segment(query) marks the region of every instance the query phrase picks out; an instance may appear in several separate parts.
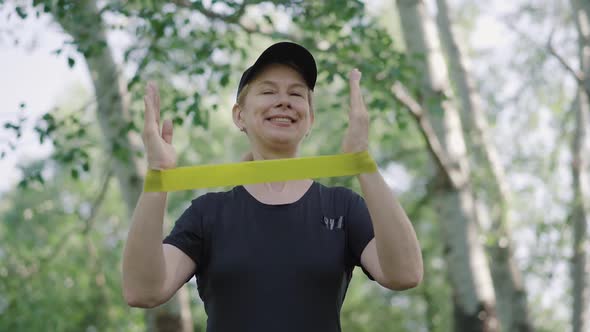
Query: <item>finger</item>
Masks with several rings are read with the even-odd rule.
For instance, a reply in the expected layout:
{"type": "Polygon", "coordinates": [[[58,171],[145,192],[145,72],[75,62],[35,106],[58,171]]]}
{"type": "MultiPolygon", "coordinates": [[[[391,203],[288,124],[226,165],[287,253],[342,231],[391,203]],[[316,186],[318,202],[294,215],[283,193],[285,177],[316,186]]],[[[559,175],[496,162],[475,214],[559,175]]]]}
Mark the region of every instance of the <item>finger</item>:
{"type": "Polygon", "coordinates": [[[349,80],[352,81],[360,81],[362,74],[356,67],[349,72],[349,80]]]}
{"type": "Polygon", "coordinates": [[[153,128],[156,121],[155,119],[155,115],[152,90],[150,87],[150,83],[148,83],[145,89],[144,104],[145,108],[144,121],[144,131],[147,131],[153,128]]]}
{"type": "Polygon", "coordinates": [[[350,101],[351,111],[356,112],[364,111],[365,108],[360,87],[361,72],[355,68],[349,74],[350,96],[350,101]]]}
{"type": "Polygon", "coordinates": [[[172,121],[169,119],[168,119],[164,121],[162,131],[162,137],[166,143],[170,144],[172,143],[173,129],[172,121]]]}
{"type": "Polygon", "coordinates": [[[159,129],[160,121],[160,98],[158,88],[155,82],[151,81],[148,83],[148,87],[150,91],[150,95],[152,99],[153,108],[155,120],[159,129]]]}

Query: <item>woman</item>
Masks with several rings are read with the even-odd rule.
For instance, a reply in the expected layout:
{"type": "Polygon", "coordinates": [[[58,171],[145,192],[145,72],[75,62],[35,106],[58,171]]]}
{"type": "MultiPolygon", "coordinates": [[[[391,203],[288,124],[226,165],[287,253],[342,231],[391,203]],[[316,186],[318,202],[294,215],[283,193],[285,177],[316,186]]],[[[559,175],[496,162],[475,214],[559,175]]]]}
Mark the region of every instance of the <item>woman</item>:
{"type": "MultiPolygon", "coordinates": [[[[193,200],[163,242],[162,226],[167,196],[165,192],[143,192],[136,207],[123,258],[123,281],[124,295],[129,305],[148,308],[160,305],[170,299],[181,286],[195,275],[208,317],[207,331],[340,331],[339,313],[354,267],[359,265],[369,278],[390,289],[401,290],[415,287],[421,281],[423,270],[420,248],[411,223],[381,175],[377,172],[357,175],[365,198],[344,187],[329,188],[309,179],[276,183],[266,183],[238,186],[227,192],[208,193],[193,200]]],[[[251,146],[251,158],[255,160],[296,157],[300,143],[309,132],[314,121],[312,99],[317,73],[314,57],[300,45],[284,42],[270,46],[241,77],[232,120],[246,134],[251,146]]],[[[150,169],[164,169],[176,167],[176,155],[172,146],[172,124],[166,120],[159,134],[159,98],[154,84],[147,84],[145,119],[143,137],[150,169]]],[[[361,73],[355,69],[349,73],[350,97],[349,127],[342,143],[342,153],[367,151],[369,119],[360,91],[361,73]]]]}

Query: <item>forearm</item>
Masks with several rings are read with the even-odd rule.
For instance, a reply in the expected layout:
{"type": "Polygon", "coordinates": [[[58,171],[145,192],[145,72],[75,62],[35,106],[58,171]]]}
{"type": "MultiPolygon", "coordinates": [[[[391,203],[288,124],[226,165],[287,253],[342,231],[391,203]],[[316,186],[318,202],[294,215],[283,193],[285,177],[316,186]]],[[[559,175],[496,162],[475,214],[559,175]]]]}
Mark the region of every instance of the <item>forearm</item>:
{"type": "Polygon", "coordinates": [[[139,199],[132,217],[132,222],[125,246],[123,257],[123,284],[124,294],[128,302],[144,301],[158,296],[165,280],[165,264],[162,241],[163,237],[163,222],[167,198],[167,193],[157,192],[143,192],[139,199]]]}
{"type": "Polygon", "coordinates": [[[390,280],[421,280],[423,273],[423,264],[420,246],[414,229],[404,210],[378,170],[373,173],[364,173],[357,176],[372,220],[378,257],[381,268],[385,277],[390,280]]]}

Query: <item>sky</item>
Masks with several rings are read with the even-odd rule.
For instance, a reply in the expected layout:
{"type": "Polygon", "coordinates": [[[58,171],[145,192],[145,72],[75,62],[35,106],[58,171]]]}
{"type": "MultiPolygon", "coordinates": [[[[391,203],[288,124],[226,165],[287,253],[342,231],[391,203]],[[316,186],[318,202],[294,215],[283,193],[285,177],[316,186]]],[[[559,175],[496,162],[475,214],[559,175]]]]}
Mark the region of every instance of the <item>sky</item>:
{"type": "MultiPolygon", "coordinates": [[[[90,89],[90,79],[84,66],[69,67],[65,56],[52,55],[51,52],[60,47],[65,40],[64,35],[45,17],[21,21],[13,14],[9,20],[5,19],[12,6],[6,3],[0,10],[0,124],[10,121],[15,124],[22,115],[29,117],[15,151],[11,151],[6,144],[7,141],[15,142],[14,134],[4,128],[0,128],[0,151],[7,151],[7,155],[0,162],[0,172],[7,181],[0,181],[0,195],[20,180],[21,174],[17,167],[18,163],[48,156],[51,150],[49,143],[40,146],[38,138],[33,130],[36,119],[55,106],[59,98],[65,95],[68,88],[80,83],[90,89]],[[19,45],[15,47],[12,33],[16,33],[20,41],[19,45]],[[21,111],[19,104],[25,103],[25,107],[21,111]]],[[[71,56],[82,64],[81,58],[71,51],[71,56]]]]}

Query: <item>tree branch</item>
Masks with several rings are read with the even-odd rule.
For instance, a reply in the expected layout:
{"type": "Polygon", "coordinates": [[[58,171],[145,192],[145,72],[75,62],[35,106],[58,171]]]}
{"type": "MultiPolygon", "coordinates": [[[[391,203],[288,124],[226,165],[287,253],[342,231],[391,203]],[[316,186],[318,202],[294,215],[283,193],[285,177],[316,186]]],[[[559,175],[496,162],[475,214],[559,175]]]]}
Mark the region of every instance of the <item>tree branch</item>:
{"type": "MultiPolygon", "coordinates": [[[[553,29],[550,34],[547,43],[546,47],[550,54],[555,57],[562,66],[575,78],[579,85],[585,88],[585,84],[586,78],[583,72],[577,71],[570,66],[567,62],[555,49],[552,42],[555,30],[553,29]]],[[[586,90],[586,91],[590,96],[590,91],[586,90]]]]}
{"type": "Polygon", "coordinates": [[[418,124],[422,134],[427,143],[428,148],[433,157],[436,164],[439,169],[449,183],[456,188],[458,188],[463,184],[453,176],[451,163],[427,117],[422,107],[407,91],[407,90],[400,81],[394,83],[391,90],[395,98],[407,108],[418,124]]]}
{"type": "Polygon", "coordinates": [[[544,46],[534,40],[529,36],[525,33],[519,30],[512,22],[504,20],[505,24],[511,29],[517,33],[518,35],[534,45],[538,48],[547,50],[560,64],[567,72],[571,74],[573,78],[577,81],[578,85],[584,89],[586,93],[590,96],[590,89],[587,88],[585,83],[587,79],[583,73],[574,69],[574,68],[570,66],[566,60],[557,52],[553,46],[553,38],[555,30],[553,28],[548,39],[548,40],[544,46]]]}
{"type": "Polygon", "coordinates": [[[209,18],[223,21],[227,23],[238,23],[240,18],[244,13],[247,6],[249,4],[249,0],[244,0],[238,9],[234,13],[227,15],[221,14],[214,11],[210,9],[206,8],[199,2],[194,2],[194,3],[189,0],[172,0],[171,2],[179,7],[191,9],[195,9],[201,13],[205,16],[209,18]]]}
{"type": "Polygon", "coordinates": [[[86,234],[90,231],[93,225],[97,215],[98,211],[102,205],[107,192],[108,186],[113,174],[113,170],[110,168],[111,162],[110,160],[107,164],[109,169],[106,173],[102,184],[98,194],[95,199],[91,207],[90,215],[84,220],[84,224],[83,233],[86,234]]]}
{"type": "Polygon", "coordinates": [[[83,221],[82,228],[78,227],[74,227],[66,233],[63,240],[58,243],[48,254],[40,258],[36,269],[32,267],[30,275],[37,274],[48,266],[56,258],[57,258],[65,247],[72,235],[81,230],[83,235],[87,235],[93,224],[97,214],[97,212],[102,205],[107,192],[109,182],[112,177],[113,172],[110,168],[110,162],[106,164],[109,169],[106,173],[102,184],[97,196],[93,201],[90,215],[83,221]]]}
{"type": "Polygon", "coordinates": [[[252,27],[247,26],[242,22],[240,20],[245,12],[247,6],[251,4],[251,2],[247,0],[244,1],[234,13],[227,15],[220,14],[204,7],[201,3],[191,3],[190,0],[172,0],[172,3],[181,8],[192,9],[196,10],[206,17],[215,20],[224,22],[231,25],[234,25],[240,28],[244,31],[250,34],[257,34],[273,38],[277,38],[293,40],[298,40],[295,36],[289,34],[278,32],[274,29],[270,32],[262,31],[258,26],[252,27]]]}

